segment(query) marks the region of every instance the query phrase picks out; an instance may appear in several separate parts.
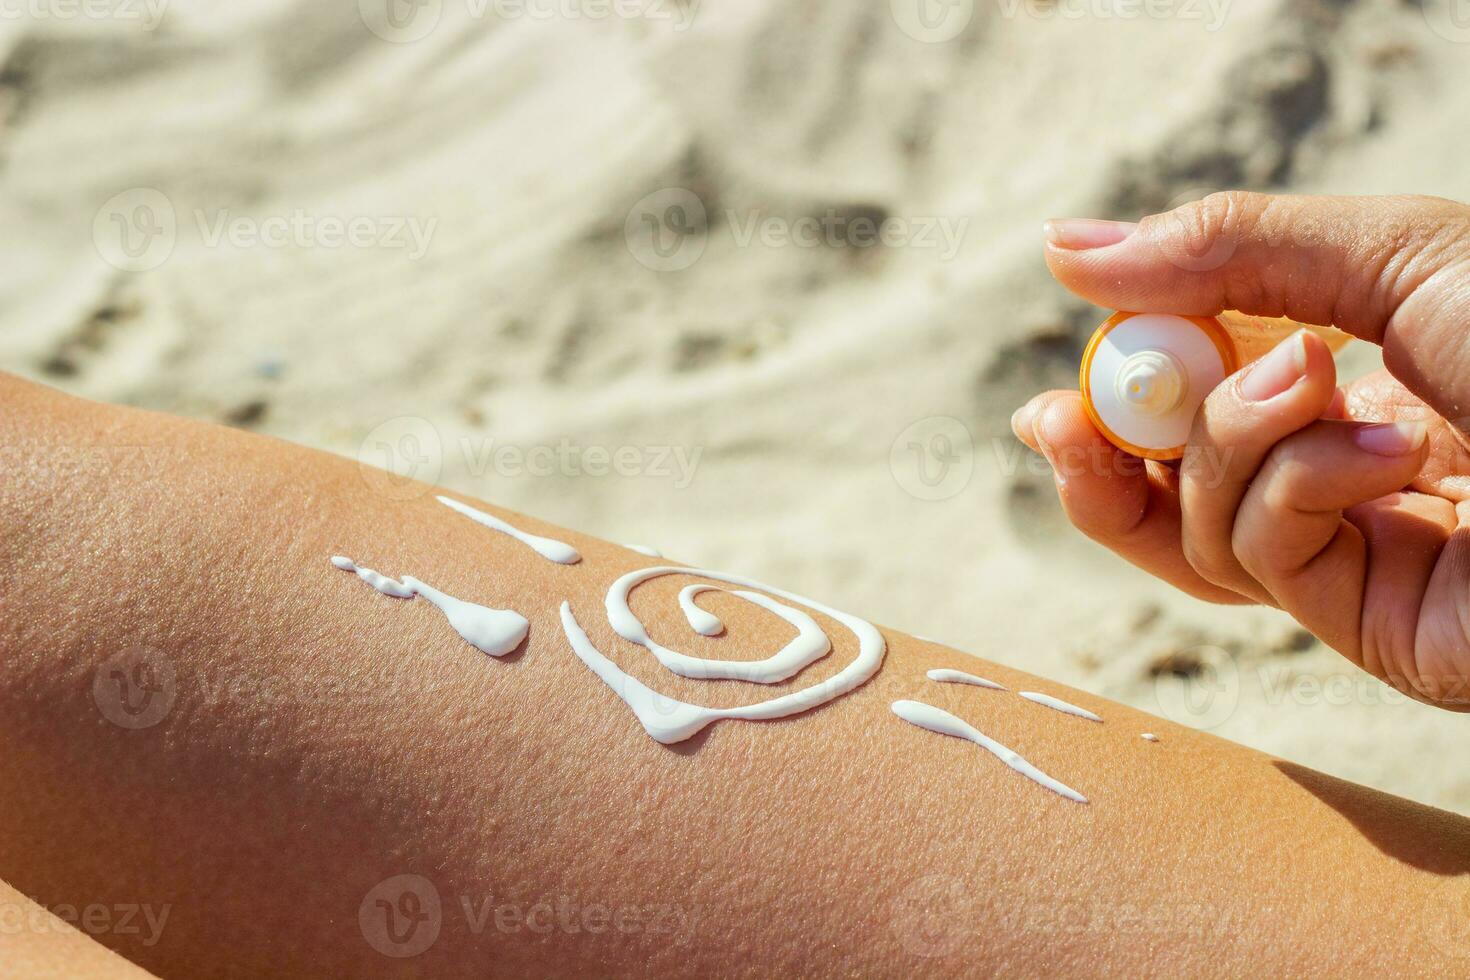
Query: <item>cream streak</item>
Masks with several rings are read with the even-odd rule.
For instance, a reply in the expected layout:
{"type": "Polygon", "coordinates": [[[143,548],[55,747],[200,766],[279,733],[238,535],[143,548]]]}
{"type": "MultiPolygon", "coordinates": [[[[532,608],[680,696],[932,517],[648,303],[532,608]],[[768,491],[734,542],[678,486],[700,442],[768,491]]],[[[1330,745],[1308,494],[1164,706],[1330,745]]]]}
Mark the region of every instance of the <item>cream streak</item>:
{"type": "Polygon", "coordinates": [[[1009,767],[1046,788],[1072,801],[1087,804],[1087,799],[1079,793],[1038,769],[1018,754],[947,711],[918,701],[900,700],[891,705],[893,712],[901,718],[925,730],[968,740],[990,752],[1009,767]]]}
{"type": "Polygon", "coordinates": [[[544,558],[560,564],[574,564],[582,560],[579,552],[569,544],[553,539],[524,532],[494,516],[471,506],[441,495],[436,497],[439,502],[474,521],[494,530],[507,534],[531,548],[544,558]]]}
{"type": "Polygon", "coordinates": [[[938,682],[967,684],[984,688],[1003,691],[1007,690],[1004,686],[974,674],[952,669],[932,669],[927,672],[926,676],[931,680],[938,682]]]}
{"type": "Polygon", "coordinates": [[[1019,692],[1022,698],[1051,708],[1058,711],[1096,722],[1102,722],[1102,718],[1094,713],[1065,701],[1051,696],[1035,692],[1024,692],[1019,692]]]}
{"type": "Polygon", "coordinates": [[[354,573],[363,581],[382,594],[395,598],[406,599],[422,596],[440,610],[454,629],[465,641],[490,656],[501,657],[515,650],[526,637],[529,626],[527,619],[512,611],[495,609],[456,598],[406,575],[401,581],[390,578],[372,569],[360,566],[345,556],[334,556],[330,560],[335,567],[354,573]]]}

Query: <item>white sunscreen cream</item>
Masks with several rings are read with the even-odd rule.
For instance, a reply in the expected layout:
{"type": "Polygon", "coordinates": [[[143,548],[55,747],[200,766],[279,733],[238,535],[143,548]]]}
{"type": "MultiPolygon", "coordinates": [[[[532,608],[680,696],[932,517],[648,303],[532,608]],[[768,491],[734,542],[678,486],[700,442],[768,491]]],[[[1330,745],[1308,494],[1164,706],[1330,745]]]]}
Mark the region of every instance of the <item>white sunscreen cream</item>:
{"type": "Polygon", "coordinates": [[[697,605],[694,600],[697,595],[706,591],[719,591],[717,587],[705,584],[693,584],[682,589],[678,596],[678,602],[690,626],[695,632],[705,636],[716,636],[724,631],[724,624],[718,617],[697,605]]]}
{"type": "Polygon", "coordinates": [[[687,703],[657,693],[628,674],[594,646],[565,601],[560,608],[565,633],[576,655],[627,704],[650,737],[665,745],[683,741],[720,719],[773,720],[805,711],[849,693],[872,677],[881,666],[887,646],[880,632],[868,622],[797,595],[738,576],[701,569],[663,566],[629,572],[611,585],[604,603],[610,625],[619,636],[651,651],[663,666],[683,676],[707,679],[735,679],[769,682],[790,677],[831,649],[830,641],[809,616],[776,601],[772,596],[806,606],[841,623],[858,639],[858,650],[852,662],[827,679],[787,694],[749,705],[720,709],[687,703]],[[798,636],[774,656],[759,661],[737,662],[704,660],[674,651],[653,641],[628,606],[629,593],[638,584],[661,575],[689,575],[762,591],[730,593],[767,608],[798,628],[798,636]]]}
{"type": "Polygon", "coordinates": [[[968,723],[946,711],[919,701],[901,700],[891,704],[892,711],[901,718],[925,730],[968,740],[988,751],[1010,768],[1048,789],[1072,801],[1085,804],[1088,800],[1079,793],[1038,769],[1014,751],[985,735],[968,723]]]}
{"type": "Polygon", "coordinates": [[[665,668],[680,676],[701,679],[731,679],[765,683],[775,683],[789,678],[830,651],[831,645],[826,635],[811,617],[759,593],[737,590],[730,593],[769,610],[797,628],[798,634],[784,647],[768,658],[756,661],[713,661],[680,653],[653,641],[628,605],[629,594],[636,585],[655,577],[670,574],[692,574],[733,584],[754,585],[832,615],[828,610],[810,601],[752,583],[748,580],[720,573],[669,566],[660,566],[627,573],[612,584],[605,600],[608,621],[619,635],[648,649],[665,668]]]}
{"type": "Polygon", "coordinates": [[[1021,697],[1035,703],[1040,704],[1061,712],[1096,722],[1101,722],[1102,718],[1092,712],[1055,697],[1035,692],[1018,692],[1021,697]]]}
{"type": "Polygon", "coordinates": [[[548,560],[561,564],[575,564],[581,560],[580,554],[570,545],[557,540],[524,532],[496,517],[473,507],[443,496],[436,496],[438,501],[473,521],[510,536],[526,545],[548,560]]]}
{"type": "Polygon", "coordinates": [[[407,575],[397,581],[371,569],[360,566],[345,556],[333,556],[330,562],[337,568],[354,573],[363,581],[382,594],[399,599],[410,599],[421,596],[437,607],[465,641],[490,656],[501,657],[515,650],[526,637],[529,625],[525,618],[512,611],[495,609],[456,598],[407,575]]]}
{"type": "Polygon", "coordinates": [[[952,669],[932,669],[927,672],[926,676],[931,680],[944,683],[961,683],[1001,691],[1007,690],[1004,686],[974,674],[952,669]]]}

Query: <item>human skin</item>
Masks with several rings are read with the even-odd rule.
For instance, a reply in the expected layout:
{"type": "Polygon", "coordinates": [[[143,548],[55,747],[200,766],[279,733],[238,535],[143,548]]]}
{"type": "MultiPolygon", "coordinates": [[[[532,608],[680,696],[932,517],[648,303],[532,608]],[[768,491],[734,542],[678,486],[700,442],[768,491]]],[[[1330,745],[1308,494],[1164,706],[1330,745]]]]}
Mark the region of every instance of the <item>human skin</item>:
{"type": "Polygon", "coordinates": [[[1383,347],[1385,369],[1338,390],[1332,356],[1318,337],[1303,332],[1231,377],[1206,397],[1178,468],[1141,462],[1110,446],[1089,420],[1076,391],[1050,391],[1030,400],[1011,420],[1017,436],[1052,462],[1063,507],[1078,528],[1130,561],[1191,594],[1219,603],[1259,602],[1280,607],[1345,657],[1416,699],[1460,711],[1470,710],[1470,356],[1470,207],[1425,197],[1343,198],[1221,193],[1133,224],[1089,220],[1049,222],[1046,261],[1059,281],[1091,302],[1128,311],[1210,315],[1227,309],[1334,326],[1383,347]]]}
{"type": "Polygon", "coordinates": [[[151,975],[89,938],[68,921],[39,906],[4,883],[0,881],[0,961],[7,977],[25,977],[29,980],[147,980],[151,975]]]}
{"type": "MultiPolygon", "coordinates": [[[[0,380],[0,444],[8,447],[0,500],[0,759],[0,876],[44,906],[137,903],[170,909],[158,942],[107,932],[98,939],[160,976],[844,975],[1107,974],[1147,975],[1440,973],[1464,967],[1470,821],[1298,767],[1081,692],[886,629],[887,659],[872,681],[825,706],[776,722],[722,721],[680,745],[658,745],[570,649],[557,615],[566,599],[596,646],[659,692],[725,706],[770,696],[746,683],[679,680],[610,631],[601,602],[611,581],[650,558],[500,510],[516,526],[572,542],[584,560],[559,566],[439,505],[427,488],[394,484],[351,461],[250,434],[76,399],[7,376],[0,380]],[[335,553],[529,618],[526,648],[497,661],[468,646],[426,600],[390,600],[328,562],[335,553]],[[902,697],[950,710],[1089,798],[1075,804],[1024,778],[972,743],[919,730],[889,710],[902,697]],[[405,890],[400,875],[421,875],[441,901],[437,938],[415,956],[391,957],[371,940],[405,890]],[[147,661],[168,708],[148,727],[127,727],[108,694],[129,651],[147,661]],[[1019,699],[1017,690],[1048,692],[1101,714],[1102,725],[1019,699]],[[1003,692],[925,680],[927,669],[975,671],[1010,688],[1003,692]]],[[[700,597],[729,627],[722,638],[692,636],[673,599],[688,577],[663,577],[637,588],[632,601],[654,636],[708,657],[763,658],[793,633],[776,617],[721,594],[700,597]]],[[[776,690],[802,688],[852,662],[855,637],[817,613],[834,652],[776,690]]]]}

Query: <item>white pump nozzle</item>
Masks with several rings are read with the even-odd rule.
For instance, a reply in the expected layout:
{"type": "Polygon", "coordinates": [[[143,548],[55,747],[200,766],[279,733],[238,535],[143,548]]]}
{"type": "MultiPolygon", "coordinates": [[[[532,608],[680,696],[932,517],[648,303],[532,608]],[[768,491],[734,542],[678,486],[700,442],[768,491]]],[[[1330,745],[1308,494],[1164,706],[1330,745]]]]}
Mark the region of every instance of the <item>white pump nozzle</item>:
{"type": "Polygon", "coordinates": [[[1115,393],[1120,402],[1143,414],[1154,416],[1171,412],[1183,402],[1188,386],[1188,373],[1178,358],[1166,351],[1154,348],[1138,351],[1126,357],[1115,374],[1115,393]]]}

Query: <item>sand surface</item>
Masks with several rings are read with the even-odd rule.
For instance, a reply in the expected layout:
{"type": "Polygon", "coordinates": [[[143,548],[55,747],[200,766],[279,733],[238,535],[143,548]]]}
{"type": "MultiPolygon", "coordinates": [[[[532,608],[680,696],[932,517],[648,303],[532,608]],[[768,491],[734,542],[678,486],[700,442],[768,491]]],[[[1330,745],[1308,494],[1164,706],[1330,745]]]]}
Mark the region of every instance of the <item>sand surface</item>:
{"type": "Polygon", "coordinates": [[[956,2],[924,25],[908,2],[658,2],[641,17],[552,1],[533,14],[468,0],[430,0],[415,19],[385,20],[378,2],[173,0],[153,27],[143,0],[125,16],[1,18],[0,366],[84,395],[222,421],[400,468],[555,522],[659,549],[673,559],[752,575],[914,633],[1141,707],[1348,778],[1470,814],[1470,774],[1456,765],[1467,719],[1403,701],[1271,612],[1205,607],[1135,573],[1064,526],[1045,475],[1009,435],[1007,417],[1034,390],[1071,383],[1082,341],[1103,315],[1052,284],[1040,259],[1040,221],[1055,215],[1135,216],[1227,186],[1361,193],[1418,192],[1470,199],[1470,38],[1443,9],[1381,2],[1161,2],[1158,16],[1125,17],[1107,3],[956,2]],[[886,221],[887,240],[870,246],[865,222],[886,221]]]}

